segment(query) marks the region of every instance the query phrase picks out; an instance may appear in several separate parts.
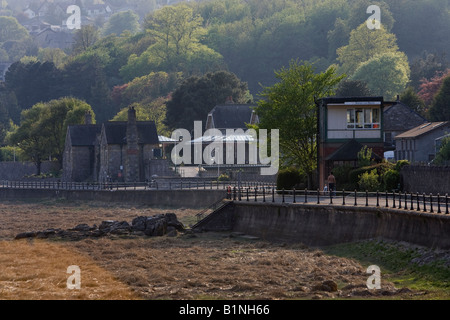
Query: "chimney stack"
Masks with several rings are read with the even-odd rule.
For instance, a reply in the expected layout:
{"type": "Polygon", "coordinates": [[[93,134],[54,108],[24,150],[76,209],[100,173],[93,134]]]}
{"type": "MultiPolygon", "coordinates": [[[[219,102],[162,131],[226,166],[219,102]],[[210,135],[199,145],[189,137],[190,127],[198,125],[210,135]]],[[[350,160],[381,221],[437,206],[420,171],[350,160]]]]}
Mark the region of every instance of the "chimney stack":
{"type": "Polygon", "coordinates": [[[85,125],[91,125],[92,123],[92,115],[90,111],[86,111],[85,114],[85,125]]]}
{"type": "Polygon", "coordinates": [[[138,134],[136,116],[136,111],[134,107],[130,107],[128,111],[128,119],[126,131],[127,150],[126,165],[126,182],[137,182],[139,178],[139,155],[138,138],[138,134]]]}

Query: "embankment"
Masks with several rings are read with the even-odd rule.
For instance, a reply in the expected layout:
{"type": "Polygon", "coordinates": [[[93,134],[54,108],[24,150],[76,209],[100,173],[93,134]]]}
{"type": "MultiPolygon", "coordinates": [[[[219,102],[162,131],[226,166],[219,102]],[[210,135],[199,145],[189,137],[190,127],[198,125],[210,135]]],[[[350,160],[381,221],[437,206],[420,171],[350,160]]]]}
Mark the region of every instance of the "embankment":
{"type": "Polygon", "coordinates": [[[235,202],[227,206],[207,219],[197,227],[202,230],[219,231],[226,230],[248,234],[266,240],[292,242],[300,242],[310,246],[323,246],[376,238],[407,242],[432,248],[450,249],[450,215],[425,213],[398,210],[390,208],[316,205],[310,204],[284,204],[235,202]]]}
{"type": "Polygon", "coordinates": [[[110,190],[60,190],[38,189],[22,189],[4,188],[0,190],[0,200],[23,200],[46,199],[64,199],[74,201],[87,201],[112,202],[125,203],[139,205],[145,205],[157,207],[180,208],[192,208],[194,209],[207,207],[216,202],[226,197],[226,190],[110,190]]]}

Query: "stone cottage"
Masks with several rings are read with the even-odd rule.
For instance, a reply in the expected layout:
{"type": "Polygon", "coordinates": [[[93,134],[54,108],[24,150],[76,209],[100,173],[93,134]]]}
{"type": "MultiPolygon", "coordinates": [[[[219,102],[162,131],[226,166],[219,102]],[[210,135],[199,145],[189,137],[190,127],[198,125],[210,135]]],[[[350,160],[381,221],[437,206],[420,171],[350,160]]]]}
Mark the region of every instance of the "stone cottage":
{"type": "Polygon", "coordinates": [[[104,182],[108,181],[141,182],[151,179],[152,175],[156,173],[152,166],[155,155],[160,154],[160,146],[155,123],[151,121],[136,121],[136,110],[131,107],[128,111],[128,121],[116,122],[107,122],[101,125],[90,125],[89,115],[86,116],[86,125],[68,126],[63,163],[63,181],[93,181],[104,182]]]}

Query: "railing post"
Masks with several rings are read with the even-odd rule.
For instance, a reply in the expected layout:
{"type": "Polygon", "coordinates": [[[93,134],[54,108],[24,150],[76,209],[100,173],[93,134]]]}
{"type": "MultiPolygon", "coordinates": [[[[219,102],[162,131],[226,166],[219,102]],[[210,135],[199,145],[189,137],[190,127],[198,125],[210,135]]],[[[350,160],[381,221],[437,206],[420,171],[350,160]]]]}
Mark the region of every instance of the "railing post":
{"type": "Polygon", "coordinates": [[[377,189],[376,197],[377,201],[376,202],[376,207],[379,207],[379,192],[377,189]]]}
{"type": "Polygon", "coordinates": [[[420,206],[419,193],[417,193],[416,196],[417,207],[417,211],[420,211],[420,206]]]}
{"type": "Polygon", "coordinates": [[[393,208],[396,208],[395,195],[395,191],[393,191],[393,208]]]}
{"type": "Polygon", "coordinates": [[[275,190],[274,192],[275,188],[273,186],[272,189],[272,202],[275,202],[275,190]]]}
{"type": "Polygon", "coordinates": [[[236,200],[236,187],[234,187],[233,190],[233,200],[236,200]]]}
{"type": "Polygon", "coordinates": [[[263,202],[266,202],[265,193],[265,187],[264,186],[262,187],[263,193],[263,202]]]}
{"type": "Polygon", "coordinates": [[[433,206],[433,198],[431,192],[430,194],[430,213],[434,213],[433,206]]]}
{"type": "Polygon", "coordinates": [[[438,192],[437,197],[437,204],[438,208],[437,213],[441,213],[440,199],[440,195],[438,192]]]}
{"type": "Polygon", "coordinates": [[[255,187],[254,190],[254,194],[255,198],[254,201],[257,202],[257,187],[255,187]]]}
{"type": "Polygon", "coordinates": [[[366,190],[366,203],[365,205],[367,208],[368,204],[368,190],[366,190]]]}
{"type": "Polygon", "coordinates": [[[414,210],[414,207],[413,194],[414,193],[410,192],[410,198],[411,196],[410,203],[410,210],[414,210]]]}
{"type": "Polygon", "coordinates": [[[317,204],[320,204],[320,191],[321,190],[317,189],[317,204]]]}
{"type": "Polygon", "coordinates": [[[427,212],[426,207],[426,200],[425,193],[423,193],[423,205],[424,209],[423,207],[423,212],[427,212]]]}
{"type": "Polygon", "coordinates": [[[401,199],[402,198],[401,195],[401,191],[399,191],[399,203],[398,208],[401,209],[402,208],[401,199]]]}
{"type": "Polygon", "coordinates": [[[343,189],[342,194],[342,198],[343,200],[342,205],[345,205],[345,189],[343,189]]]}
{"type": "Polygon", "coordinates": [[[446,208],[446,212],[444,213],[449,214],[448,199],[448,194],[446,194],[445,198],[446,208]]]}
{"type": "Polygon", "coordinates": [[[388,200],[388,193],[386,190],[385,195],[385,203],[386,201],[385,206],[386,208],[389,207],[388,200]]]}
{"type": "MultiPolygon", "coordinates": [[[[308,192],[307,188],[305,188],[304,203],[307,203],[308,202],[307,197],[308,192]]],[[[294,198],[295,200],[295,195],[294,198]]]]}
{"type": "Polygon", "coordinates": [[[246,193],[247,203],[249,200],[249,187],[247,187],[246,189],[246,193]]]}
{"type": "Polygon", "coordinates": [[[282,203],[286,202],[285,201],[285,190],[283,187],[282,192],[282,203]]]}
{"type": "Polygon", "coordinates": [[[355,188],[354,193],[354,205],[356,208],[357,204],[357,191],[355,188]]]}
{"type": "Polygon", "coordinates": [[[404,197],[404,204],[405,202],[404,209],[407,210],[408,209],[407,204],[407,194],[405,190],[404,197]]]}

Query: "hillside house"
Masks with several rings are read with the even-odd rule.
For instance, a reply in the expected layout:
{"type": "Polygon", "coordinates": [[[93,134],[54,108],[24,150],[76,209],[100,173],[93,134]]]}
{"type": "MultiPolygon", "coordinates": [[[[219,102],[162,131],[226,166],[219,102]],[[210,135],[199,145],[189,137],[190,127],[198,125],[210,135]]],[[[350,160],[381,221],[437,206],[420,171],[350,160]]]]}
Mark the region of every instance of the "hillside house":
{"type": "Polygon", "coordinates": [[[395,137],[396,148],[395,153],[395,160],[407,160],[413,163],[428,163],[434,159],[436,155],[437,144],[440,139],[450,133],[450,121],[444,122],[429,122],[416,127],[395,137]]]}
{"type": "Polygon", "coordinates": [[[346,164],[355,165],[357,158],[357,154],[364,145],[372,150],[372,158],[378,160],[383,158],[384,150],[383,128],[384,124],[383,115],[384,101],[383,97],[334,97],[332,98],[326,98],[316,101],[318,116],[318,171],[319,187],[322,191],[326,183],[326,179],[334,167],[346,164]]]}
{"type": "Polygon", "coordinates": [[[397,101],[389,102],[385,102],[385,107],[383,112],[384,122],[384,127],[383,129],[384,133],[385,151],[395,151],[395,138],[396,136],[414,128],[428,122],[425,118],[416,112],[411,108],[400,101],[399,97],[397,97],[397,101]]]}
{"type": "Polygon", "coordinates": [[[100,125],[91,125],[88,113],[86,117],[86,125],[68,126],[63,163],[63,181],[97,181],[101,182],[112,181],[139,182],[150,180],[152,175],[167,171],[167,160],[163,163],[157,160],[162,152],[154,121],[136,121],[136,111],[131,107],[128,111],[128,121],[118,122],[107,122],[100,125]]]}

